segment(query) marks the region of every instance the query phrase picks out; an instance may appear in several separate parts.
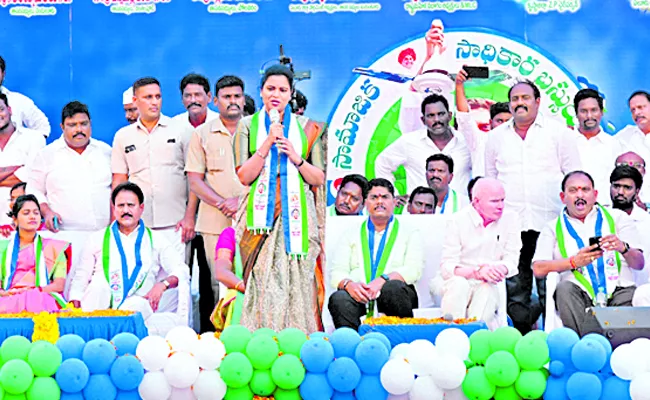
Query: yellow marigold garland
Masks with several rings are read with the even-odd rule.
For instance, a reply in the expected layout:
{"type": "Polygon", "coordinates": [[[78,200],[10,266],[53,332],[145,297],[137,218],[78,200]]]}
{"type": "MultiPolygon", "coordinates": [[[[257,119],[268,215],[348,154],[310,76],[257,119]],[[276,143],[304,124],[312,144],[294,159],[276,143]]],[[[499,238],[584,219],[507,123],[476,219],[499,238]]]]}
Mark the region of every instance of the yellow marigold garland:
{"type": "Polygon", "coordinates": [[[32,319],[34,324],[34,328],[32,338],[32,342],[36,342],[42,340],[55,344],[59,338],[59,326],[56,313],[49,313],[44,311],[36,315],[32,319]]]}
{"type": "Polygon", "coordinates": [[[452,320],[454,321],[448,321],[442,318],[436,318],[432,319],[424,318],[405,318],[382,316],[382,317],[366,319],[364,323],[368,325],[421,325],[444,324],[467,324],[477,322],[476,318],[466,319],[467,318],[452,320]]]}

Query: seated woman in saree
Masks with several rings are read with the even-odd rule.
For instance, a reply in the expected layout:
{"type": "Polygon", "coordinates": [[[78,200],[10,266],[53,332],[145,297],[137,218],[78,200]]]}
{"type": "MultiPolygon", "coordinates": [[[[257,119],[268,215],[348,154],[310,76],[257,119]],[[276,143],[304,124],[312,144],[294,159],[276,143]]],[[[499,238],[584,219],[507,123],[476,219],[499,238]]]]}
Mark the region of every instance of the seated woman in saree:
{"type": "Polygon", "coordinates": [[[238,176],[244,185],[250,186],[249,194],[242,197],[236,220],[236,238],[241,250],[245,291],[241,320],[241,324],[251,329],[266,327],[278,330],[293,326],[309,333],[320,329],[320,310],[318,305],[315,275],[316,261],[321,249],[314,197],[311,187],[323,185],[325,177],[320,125],[302,116],[292,114],[288,106],[293,90],[293,73],[286,66],[276,65],[265,70],[261,83],[262,110],[240,121],[235,137],[235,160],[238,176]]]}
{"type": "Polygon", "coordinates": [[[42,238],[37,232],[41,222],[41,215],[39,203],[34,195],[24,195],[16,199],[11,213],[16,231],[9,239],[0,241],[0,274],[2,285],[0,292],[0,313],[39,312],[43,311],[52,312],[65,307],[66,303],[62,295],[69,264],[69,259],[66,252],[70,247],[69,243],[57,240],[42,238]]]}

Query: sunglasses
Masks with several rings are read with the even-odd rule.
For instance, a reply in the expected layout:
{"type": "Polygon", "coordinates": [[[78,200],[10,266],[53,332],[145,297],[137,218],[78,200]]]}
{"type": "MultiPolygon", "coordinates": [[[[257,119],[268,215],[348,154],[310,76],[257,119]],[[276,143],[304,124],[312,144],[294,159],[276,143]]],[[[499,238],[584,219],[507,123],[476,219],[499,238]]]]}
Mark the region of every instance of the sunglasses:
{"type": "Polygon", "coordinates": [[[633,167],[637,169],[642,168],[642,167],[645,168],[645,163],[638,162],[634,162],[630,161],[631,162],[622,162],[616,163],[617,168],[618,167],[623,166],[628,166],[633,167]]]}

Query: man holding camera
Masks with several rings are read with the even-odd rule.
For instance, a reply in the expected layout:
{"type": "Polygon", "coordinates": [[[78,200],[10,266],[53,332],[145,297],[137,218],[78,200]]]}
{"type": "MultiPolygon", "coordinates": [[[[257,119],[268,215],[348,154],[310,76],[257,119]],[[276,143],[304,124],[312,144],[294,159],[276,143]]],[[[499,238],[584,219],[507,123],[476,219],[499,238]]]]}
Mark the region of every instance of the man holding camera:
{"type": "Polygon", "coordinates": [[[631,306],[635,290],[635,278],[632,270],[642,270],[644,266],[644,256],[638,243],[639,236],[633,220],[625,213],[619,210],[603,207],[596,203],[598,192],[594,188],[593,178],[587,173],[582,171],[574,171],[564,177],[560,196],[565,208],[559,217],[549,222],[541,232],[533,260],[533,270],[536,278],[543,278],[553,271],[561,275],[554,294],[555,304],[563,325],[574,330],[581,336],[591,332],[599,332],[600,328],[590,308],[594,306],[631,306]]]}

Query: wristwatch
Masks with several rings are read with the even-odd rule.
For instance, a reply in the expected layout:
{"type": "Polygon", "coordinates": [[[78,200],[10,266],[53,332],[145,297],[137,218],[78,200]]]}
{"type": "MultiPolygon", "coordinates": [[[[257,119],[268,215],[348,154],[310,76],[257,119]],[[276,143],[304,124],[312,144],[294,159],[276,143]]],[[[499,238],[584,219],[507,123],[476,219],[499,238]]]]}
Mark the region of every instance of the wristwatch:
{"type": "Polygon", "coordinates": [[[630,246],[627,242],[623,242],[625,248],[624,251],[621,252],[621,254],[625,254],[630,250],[630,246]]]}
{"type": "Polygon", "coordinates": [[[165,285],[166,291],[169,288],[170,284],[168,280],[166,279],[162,280],[161,283],[162,283],[165,285]]]}
{"type": "Polygon", "coordinates": [[[390,281],[390,277],[386,274],[382,274],[380,277],[384,279],[386,281],[390,281]]]}

